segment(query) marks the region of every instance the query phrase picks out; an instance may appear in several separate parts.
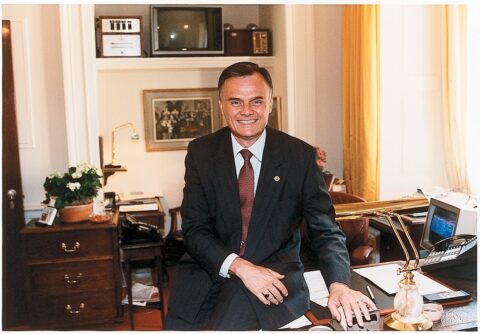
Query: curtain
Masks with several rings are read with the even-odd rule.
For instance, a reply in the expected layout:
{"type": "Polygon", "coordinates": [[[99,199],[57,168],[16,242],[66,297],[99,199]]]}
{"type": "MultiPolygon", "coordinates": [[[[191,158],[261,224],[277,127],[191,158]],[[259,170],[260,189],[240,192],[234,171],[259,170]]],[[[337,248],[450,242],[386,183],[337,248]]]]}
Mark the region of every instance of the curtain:
{"type": "Polygon", "coordinates": [[[344,149],[343,153],[344,163],[344,177],[348,192],[362,197],[370,201],[378,199],[379,161],[379,118],[380,90],[379,69],[380,65],[379,42],[379,5],[345,5],[343,21],[342,79],[342,99],[343,135],[344,149]]]}
{"type": "Polygon", "coordinates": [[[467,9],[465,5],[444,5],[442,15],[442,71],[443,93],[443,118],[444,134],[445,162],[447,176],[450,188],[454,191],[470,193],[467,171],[467,160],[466,153],[467,143],[466,139],[467,127],[467,52],[466,40],[467,38],[466,32],[467,26],[467,9]]]}

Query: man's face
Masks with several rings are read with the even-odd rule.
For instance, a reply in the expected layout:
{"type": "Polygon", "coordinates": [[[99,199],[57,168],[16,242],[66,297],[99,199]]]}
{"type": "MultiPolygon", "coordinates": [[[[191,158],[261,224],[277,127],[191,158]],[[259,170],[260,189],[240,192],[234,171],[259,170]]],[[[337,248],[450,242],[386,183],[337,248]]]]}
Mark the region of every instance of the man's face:
{"type": "Polygon", "coordinates": [[[223,114],[230,129],[240,145],[247,148],[254,144],[262,133],[268,122],[268,117],[272,109],[272,96],[270,88],[262,76],[258,72],[252,75],[241,77],[233,77],[226,80],[220,93],[219,107],[223,114]]]}

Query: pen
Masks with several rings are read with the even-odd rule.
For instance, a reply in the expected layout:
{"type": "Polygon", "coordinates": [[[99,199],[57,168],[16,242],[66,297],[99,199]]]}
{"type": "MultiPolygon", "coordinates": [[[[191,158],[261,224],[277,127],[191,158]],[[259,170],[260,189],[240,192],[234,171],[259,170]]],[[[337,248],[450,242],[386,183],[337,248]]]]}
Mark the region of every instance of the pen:
{"type": "Polygon", "coordinates": [[[371,300],[375,302],[375,297],[370,287],[370,286],[367,285],[366,288],[370,296],[371,300]]]}

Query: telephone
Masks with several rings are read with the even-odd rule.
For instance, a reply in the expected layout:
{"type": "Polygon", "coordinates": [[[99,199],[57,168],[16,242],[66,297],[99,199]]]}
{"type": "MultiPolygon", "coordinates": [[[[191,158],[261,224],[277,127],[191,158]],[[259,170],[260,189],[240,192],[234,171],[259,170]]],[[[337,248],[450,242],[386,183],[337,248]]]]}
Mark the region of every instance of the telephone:
{"type": "Polygon", "coordinates": [[[132,243],[153,242],[159,241],[161,237],[160,229],[154,225],[139,221],[136,218],[127,213],[122,221],[122,242],[128,244],[132,243]]]}
{"type": "Polygon", "coordinates": [[[431,251],[421,266],[422,270],[426,272],[443,268],[462,265],[476,261],[476,257],[477,235],[463,234],[441,240],[434,245],[431,249],[431,251]]]}

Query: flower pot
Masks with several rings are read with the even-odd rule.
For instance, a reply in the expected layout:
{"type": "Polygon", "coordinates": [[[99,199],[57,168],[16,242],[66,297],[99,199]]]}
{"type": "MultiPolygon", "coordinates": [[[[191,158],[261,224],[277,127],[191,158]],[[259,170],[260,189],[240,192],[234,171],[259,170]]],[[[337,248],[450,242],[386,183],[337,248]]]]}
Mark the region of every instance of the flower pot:
{"type": "Polygon", "coordinates": [[[67,223],[76,223],[88,220],[92,212],[93,206],[93,202],[88,204],[67,206],[59,210],[60,218],[62,222],[67,223]]]}

